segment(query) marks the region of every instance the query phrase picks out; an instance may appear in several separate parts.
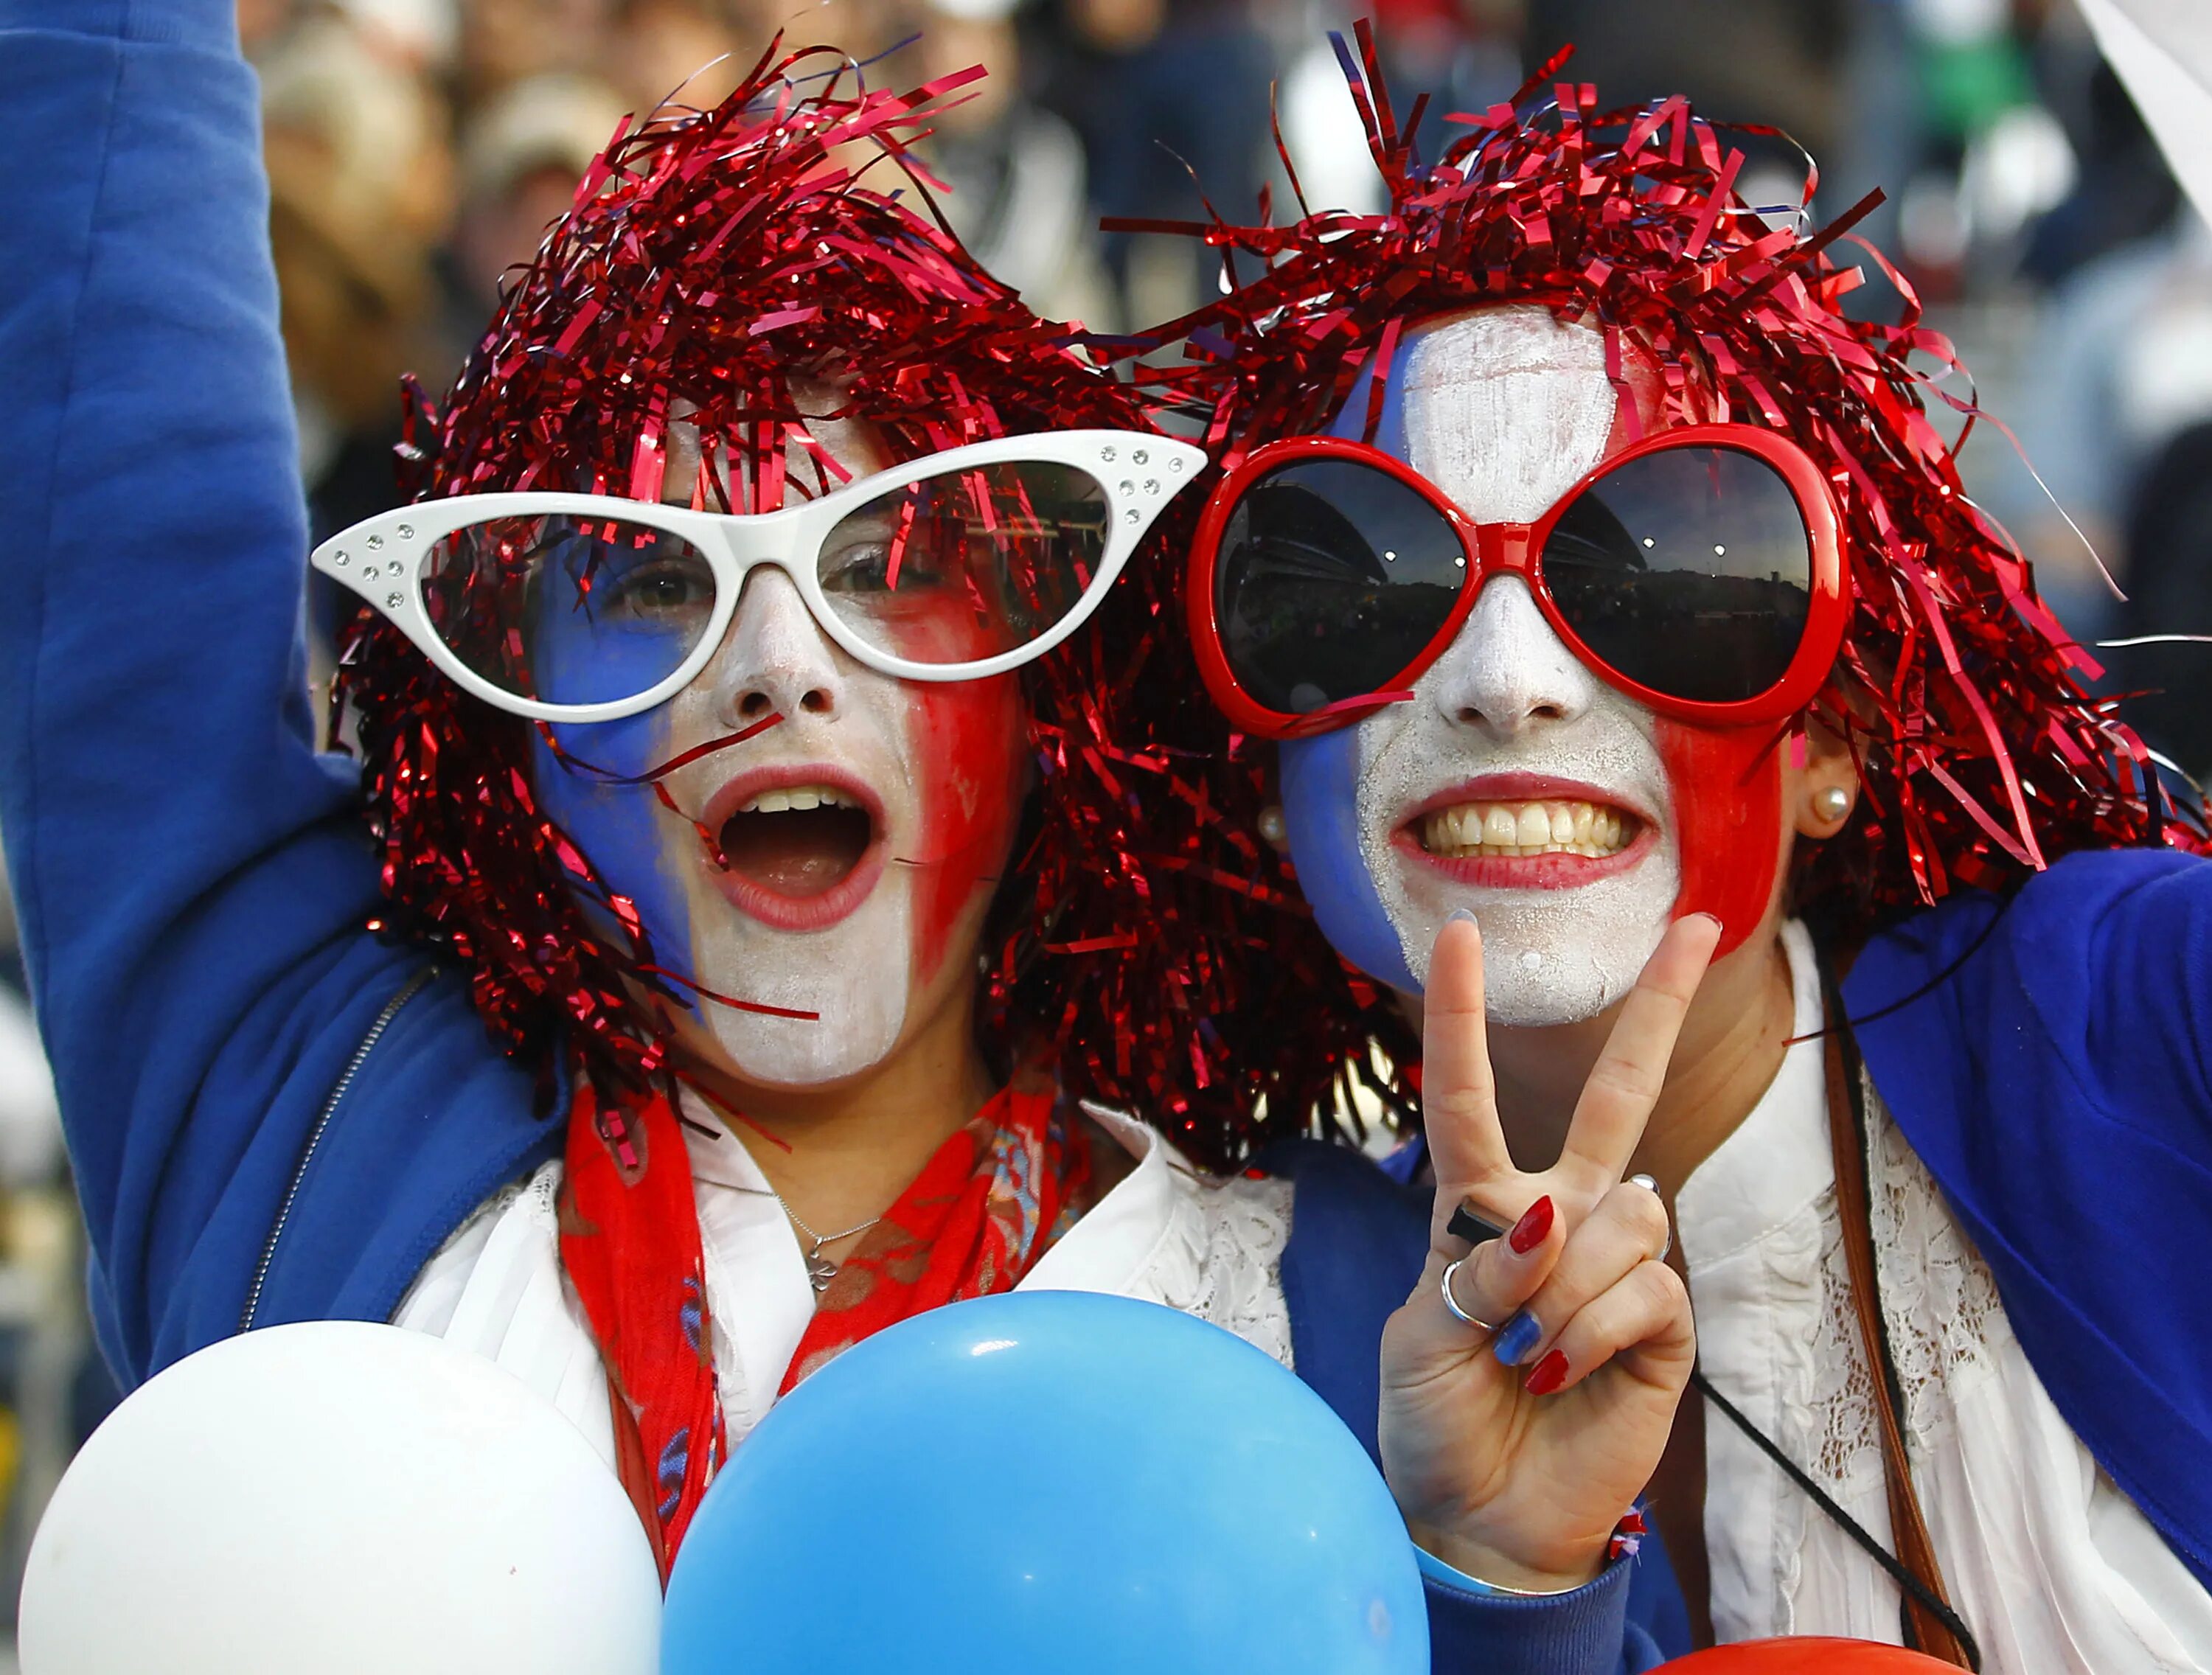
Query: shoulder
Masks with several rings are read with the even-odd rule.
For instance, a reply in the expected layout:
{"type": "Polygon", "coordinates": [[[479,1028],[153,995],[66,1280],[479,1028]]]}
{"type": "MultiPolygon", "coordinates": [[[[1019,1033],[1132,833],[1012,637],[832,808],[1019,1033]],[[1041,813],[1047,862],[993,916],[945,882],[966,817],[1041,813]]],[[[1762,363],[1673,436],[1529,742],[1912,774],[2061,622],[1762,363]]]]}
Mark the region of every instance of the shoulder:
{"type": "Polygon", "coordinates": [[[1846,1008],[1869,1062],[1893,1100],[1899,1083],[1964,1081],[1954,1094],[2024,1058],[2097,1083],[2117,1059],[2115,1038],[2124,1032],[2136,1054],[2194,1056],[2199,1020],[2212,1013],[2212,861],[2168,851],[2134,849],[2069,855],[2006,896],[1967,890],[1884,928],[1866,943],[1842,988],[1846,1008]]]}
{"type": "Polygon", "coordinates": [[[1881,928],[1868,940],[1844,986],[1875,1003],[1893,980],[1931,978],[1992,940],[2002,949],[2065,942],[2087,943],[2112,930],[2108,916],[2154,910],[2175,930],[2203,919],[2212,907],[2212,861],[2166,849],[2131,848],[2078,853],[2063,858],[2007,895],[1976,889],[1959,889],[1936,905],[1905,916],[1881,928]]]}
{"type": "Polygon", "coordinates": [[[1395,1271],[1410,1263],[1416,1274],[1427,1252],[1431,1199],[1427,1193],[1395,1180],[1373,1160],[1350,1147],[1302,1138],[1273,1146],[1258,1158],[1254,1173],[1289,1183],[1293,1190],[1294,1243],[1327,1244],[1346,1259],[1377,1262],[1395,1271]]]}

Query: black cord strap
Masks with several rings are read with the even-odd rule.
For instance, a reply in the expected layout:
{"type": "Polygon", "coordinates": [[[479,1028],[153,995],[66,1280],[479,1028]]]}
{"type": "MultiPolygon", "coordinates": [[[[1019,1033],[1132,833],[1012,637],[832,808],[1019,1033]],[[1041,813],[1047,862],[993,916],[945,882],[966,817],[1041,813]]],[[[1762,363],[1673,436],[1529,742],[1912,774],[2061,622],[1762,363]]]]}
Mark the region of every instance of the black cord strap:
{"type": "Polygon", "coordinates": [[[1971,1670],[1980,1671],[1978,1644],[1961,1618],[1827,1493],[1717,1389],[1699,1366],[1692,1371],[1691,1384],[1765,1455],[1907,1593],[1944,1623],[1966,1653],[1971,1670]]]}

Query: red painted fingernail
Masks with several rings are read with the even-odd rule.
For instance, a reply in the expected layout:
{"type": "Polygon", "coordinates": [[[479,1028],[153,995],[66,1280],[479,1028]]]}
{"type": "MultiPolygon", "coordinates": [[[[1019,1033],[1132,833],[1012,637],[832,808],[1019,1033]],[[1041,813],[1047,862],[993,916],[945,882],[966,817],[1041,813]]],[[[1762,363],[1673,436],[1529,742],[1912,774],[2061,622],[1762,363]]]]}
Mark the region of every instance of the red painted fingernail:
{"type": "Polygon", "coordinates": [[[1516,1254],[1526,1254],[1544,1241],[1553,1224],[1555,1213],[1553,1200],[1547,1194],[1532,1205],[1510,1230],[1508,1242],[1516,1254]]]}
{"type": "Polygon", "coordinates": [[[1569,1363],[1563,1352],[1555,1349],[1545,1356],[1535,1366],[1524,1381],[1524,1388],[1530,1393],[1541,1396],[1553,1393],[1564,1384],[1569,1374],[1569,1363]]]}

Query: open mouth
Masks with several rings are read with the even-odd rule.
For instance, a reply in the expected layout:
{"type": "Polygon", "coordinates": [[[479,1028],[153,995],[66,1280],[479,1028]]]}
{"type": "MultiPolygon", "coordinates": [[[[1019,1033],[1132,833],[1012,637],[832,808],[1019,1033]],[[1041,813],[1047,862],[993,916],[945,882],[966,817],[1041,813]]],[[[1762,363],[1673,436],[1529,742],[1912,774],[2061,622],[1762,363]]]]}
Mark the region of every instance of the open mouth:
{"type": "Polygon", "coordinates": [[[710,798],[700,818],[714,841],[701,845],[711,883],[734,907],[774,930],[800,932],[823,930],[845,918],[867,899],[883,876],[889,854],[884,807],[863,780],[830,764],[792,765],[755,769],[725,785],[710,798]]]}
{"type": "Polygon", "coordinates": [[[1468,801],[1429,810],[1416,816],[1406,828],[1422,852],[1443,859],[1498,859],[1564,854],[1600,860],[1622,853],[1633,844],[1645,823],[1635,815],[1611,804],[1586,801],[1547,799],[1537,801],[1468,801]]]}
{"type": "Polygon", "coordinates": [[[873,841],[875,821],[856,797],[831,786],[811,784],[763,791],[750,798],[722,822],[715,835],[726,870],[763,889],[793,900],[806,901],[825,895],[851,877],[873,841]]]}

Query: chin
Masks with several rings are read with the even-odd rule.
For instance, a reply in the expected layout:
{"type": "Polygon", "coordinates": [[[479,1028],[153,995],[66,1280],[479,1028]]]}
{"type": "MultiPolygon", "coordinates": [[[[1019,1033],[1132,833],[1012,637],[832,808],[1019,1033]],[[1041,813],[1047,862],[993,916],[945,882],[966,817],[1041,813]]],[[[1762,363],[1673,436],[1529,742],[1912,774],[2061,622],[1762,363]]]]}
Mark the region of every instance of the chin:
{"type": "Polygon", "coordinates": [[[1510,1028],[1539,1028],[1581,1023],[1601,1014],[1627,994],[1665,932],[1665,921],[1645,927],[1608,927],[1605,934],[1591,934],[1589,926],[1528,921],[1528,916],[1507,909],[1477,910],[1485,931],[1486,1010],[1492,1024],[1510,1028]]]}
{"type": "Polygon", "coordinates": [[[1434,939],[1455,909],[1474,912],[1483,936],[1486,1010],[1492,1023],[1514,1029],[1579,1023],[1604,1011],[1628,994],[1668,928],[1680,890],[1680,871],[1671,833],[1648,825],[1604,865],[1571,857],[1564,868],[1555,856],[1437,856],[1409,841],[1402,826],[1378,844],[1388,854],[1376,873],[1380,895],[1414,975],[1424,983],[1434,939]]]}
{"type": "Polygon", "coordinates": [[[797,1008],[822,1013],[815,1022],[763,1017],[705,1003],[714,1015],[708,1021],[716,1046],[739,1077],[748,1084],[787,1090],[823,1089],[861,1077],[887,1059],[897,1044],[903,1021],[903,1008],[871,1014],[849,1004],[852,998],[841,992],[814,995],[815,1004],[797,1008]]]}
{"type": "Polygon", "coordinates": [[[910,887],[903,869],[887,868],[872,879],[864,897],[817,929],[786,929],[733,905],[723,881],[695,866],[691,909],[693,969],[706,989],[758,1004],[818,1015],[811,1019],[771,1017],[701,998],[696,1010],[723,1057],[744,1082],[764,1087],[804,1089],[831,1085],[861,1076],[890,1058],[901,1039],[909,1011],[912,943],[910,887]]]}

